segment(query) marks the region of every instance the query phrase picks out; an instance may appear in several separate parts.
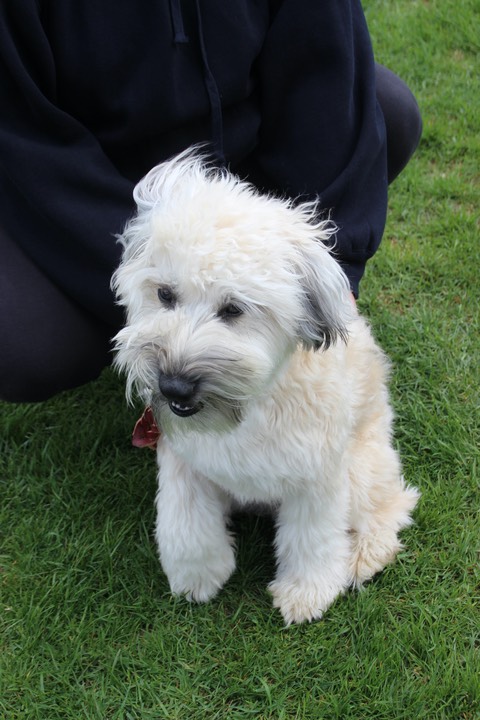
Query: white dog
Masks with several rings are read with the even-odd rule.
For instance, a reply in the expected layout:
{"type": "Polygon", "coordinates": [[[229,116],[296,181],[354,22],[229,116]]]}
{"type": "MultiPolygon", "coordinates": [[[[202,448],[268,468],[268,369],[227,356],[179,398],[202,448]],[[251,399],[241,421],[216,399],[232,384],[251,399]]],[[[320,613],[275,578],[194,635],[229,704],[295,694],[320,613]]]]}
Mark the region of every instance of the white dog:
{"type": "Polygon", "coordinates": [[[269,503],[275,511],[277,574],[269,589],[287,624],[317,619],[350,584],[359,586],[392,560],[399,549],[398,531],[410,523],[419,492],[404,485],[398,455],[392,445],[392,416],[386,385],[387,361],[351,302],[347,279],[323,242],[335,231],[329,220],[319,221],[317,207],[264,196],[231,174],[210,168],[191,150],[153,169],[135,188],[138,212],[120,238],[124,246],[123,260],[112,281],[120,303],[127,309],[127,326],[116,335],[116,365],[128,374],[127,393],[130,398],[133,387],[151,408],[163,433],[157,448],[159,466],[156,535],[161,562],[173,592],[201,602],[212,599],[235,569],[234,542],[227,525],[233,504],[269,503]]]}

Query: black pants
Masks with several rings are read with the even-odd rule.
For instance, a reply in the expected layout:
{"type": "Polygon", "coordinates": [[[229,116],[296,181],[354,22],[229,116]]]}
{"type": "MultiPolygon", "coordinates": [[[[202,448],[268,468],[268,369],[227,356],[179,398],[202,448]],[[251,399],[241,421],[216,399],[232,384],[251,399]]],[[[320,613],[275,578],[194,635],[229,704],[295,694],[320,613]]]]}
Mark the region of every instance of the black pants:
{"type": "MultiPolygon", "coordinates": [[[[117,329],[105,326],[74,304],[34,265],[13,240],[1,234],[0,296],[0,398],[12,402],[41,401],[61,391],[81,385],[97,377],[105,366],[111,363],[110,339],[117,329]]],[[[406,85],[394,73],[377,64],[377,96],[385,118],[387,133],[388,182],[392,182],[408,162],[419,142],[422,126],[419,109],[414,97],[406,85]]]]}
{"type": "Polygon", "coordinates": [[[422,133],[422,122],[419,108],[415,98],[406,84],[391,71],[383,66],[376,64],[376,76],[377,98],[385,118],[387,141],[387,159],[388,181],[389,185],[397,177],[407,164],[417,147],[422,133]]]}

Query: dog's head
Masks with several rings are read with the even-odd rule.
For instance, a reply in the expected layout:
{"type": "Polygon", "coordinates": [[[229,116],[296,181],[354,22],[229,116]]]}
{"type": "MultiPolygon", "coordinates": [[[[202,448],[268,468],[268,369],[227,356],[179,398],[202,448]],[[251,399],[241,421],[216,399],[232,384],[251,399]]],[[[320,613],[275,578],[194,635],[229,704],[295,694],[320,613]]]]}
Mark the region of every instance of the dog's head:
{"type": "Polygon", "coordinates": [[[127,325],[115,336],[116,366],[127,372],[127,392],[129,397],[134,386],[145,401],[152,403],[158,420],[167,432],[180,427],[219,430],[239,421],[251,401],[267,392],[300,342],[308,349],[325,350],[339,338],[345,339],[351,305],[347,279],[323,243],[335,232],[331,222],[318,220],[315,206],[265,196],[227,172],[209,167],[197,153],[187,152],[154,168],[134,189],[138,212],[120,238],[124,246],[123,259],[112,281],[119,303],[127,309],[127,325]]]}

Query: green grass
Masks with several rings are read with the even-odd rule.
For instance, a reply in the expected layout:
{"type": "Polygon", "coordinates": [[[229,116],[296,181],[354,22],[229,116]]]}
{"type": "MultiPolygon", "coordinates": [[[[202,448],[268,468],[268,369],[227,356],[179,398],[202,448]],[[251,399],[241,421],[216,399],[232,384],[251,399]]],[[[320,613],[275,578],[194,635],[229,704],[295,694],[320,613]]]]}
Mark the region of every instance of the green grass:
{"type": "Polygon", "coordinates": [[[479,617],[475,603],[478,580],[479,368],[479,238],[480,94],[478,90],[478,48],[479,6],[477,0],[369,0],[364,3],[378,59],[406,78],[419,99],[425,123],[423,140],[416,157],[391,189],[389,219],[382,248],[368,268],[360,304],[393,362],[392,393],[397,415],[397,437],[408,479],[423,491],[414,526],[404,533],[405,548],[398,559],[360,593],[350,593],[339,599],[320,623],[285,629],[264,588],[274,573],[271,521],[245,517],[238,520],[239,569],[217,599],[204,607],[171,598],[152,543],[155,466],[153,453],[131,449],[128,439],[137,413],[125,407],[122,383],[109,371],[97,382],[38,406],[0,406],[0,529],[0,718],[7,720],[260,719],[300,718],[470,720],[480,717],[477,645],[479,617]]]}

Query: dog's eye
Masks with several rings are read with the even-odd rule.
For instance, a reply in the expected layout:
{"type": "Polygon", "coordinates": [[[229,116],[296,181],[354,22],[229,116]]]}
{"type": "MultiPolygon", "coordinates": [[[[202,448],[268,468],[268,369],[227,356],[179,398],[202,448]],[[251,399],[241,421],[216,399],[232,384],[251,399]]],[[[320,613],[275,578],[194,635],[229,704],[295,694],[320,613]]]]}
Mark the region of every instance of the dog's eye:
{"type": "Polygon", "coordinates": [[[169,286],[160,286],[157,291],[158,297],[162,304],[166,307],[174,307],[176,300],[175,294],[169,286]]]}
{"type": "Polygon", "coordinates": [[[228,303],[221,308],[218,313],[219,317],[226,320],[235,318],[243,314],[242,308],[237,305],[233,303],[228,303]]]}

